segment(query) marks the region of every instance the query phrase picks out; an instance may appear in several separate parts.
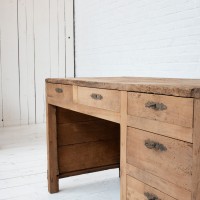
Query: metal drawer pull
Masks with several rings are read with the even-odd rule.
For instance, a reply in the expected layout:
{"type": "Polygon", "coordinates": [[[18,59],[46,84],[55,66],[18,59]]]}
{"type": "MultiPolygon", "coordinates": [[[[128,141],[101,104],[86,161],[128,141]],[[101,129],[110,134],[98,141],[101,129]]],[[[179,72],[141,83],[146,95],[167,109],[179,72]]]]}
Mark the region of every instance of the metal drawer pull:
{"type": "Polygon", "coordinates": [[[166,151],[167,149],[164,145],[154,141],[152,141],[148,139],[149,140],[145,140],[145,146],[150,149],[155,149],[156,151],[160,150],[158,151],[166,151]]]}
{"type": "Polygon", "coordinates": [[[145,105],[145,107],[150,108],[157,111],[160,110],[166,110],[167,108],[167,106],[162,103],[152,102],[154,101],[148,101],[145,105]]]}
{"type": "Polygon", "coordinates": [[[63,91],[63,89],[61,88],[55,88],[55,91],[58,93],[62,93],[63,91]]]}
{"type": "Polygon", "coordinates": [[[92,93],[90,96],[94,99],[97,100],[102,100],[103,98],[103,96],[99,94],[92,93]]]}
{"type": "Polygon", "coordinates": [[[156,196],[156,195],[148,193],[149,192],[145,192],[144,194],[147,198],[149,200],[162,200],[160,199],[156,196]]]}

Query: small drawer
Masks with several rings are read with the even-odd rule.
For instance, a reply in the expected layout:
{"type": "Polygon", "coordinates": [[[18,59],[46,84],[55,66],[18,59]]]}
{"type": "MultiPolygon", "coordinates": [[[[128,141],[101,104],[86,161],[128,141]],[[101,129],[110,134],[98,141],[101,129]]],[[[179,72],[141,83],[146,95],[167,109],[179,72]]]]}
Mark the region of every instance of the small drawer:
{"type": "Polygon", "coordinates": [[[93,107],[100,108],[107,110],[118,112],[120,112],[120,92],[115,90],[100,89],[94,88],[78,87],[78,103],[89,106],[93,107]]]}
{"type": "Polygon", "coordinates": [[[137,129],[132,128],[128,128],[127,137],[127,163],[155,175],[168,181],[184,188],[191,191],[192,183],[191,184],[192,177],[192,144],[185,142],[166,137],[155,134],[137,129]]]}
{"type": "Polygon", "coordinates": [[[129,92],[128,95],[128,115],[154,120],[171,124],[173,124],[185,127],[193,127],[193,99],[191,98],[185,98],[169,96],[160,95],[148,94],[129,92]]]}
{"type": "Polygon", "coordinates": [[[71,85],[55,84],[47,83],[46,85],[46,89],[47,97],[49,97],[54,99],[58,101],[59,102],[67,102],[72,101],[73,97],[73,89],[71,85]]]}
{"type": "Polygon", "coordinates": [[[127,176],[127,200],[162,200],[175,200],[175,199],[171,197],[166,194],[163,193],[158,190],[147,185],[141,182],[136,179],[132,178],[131,176],[127,176]]]}

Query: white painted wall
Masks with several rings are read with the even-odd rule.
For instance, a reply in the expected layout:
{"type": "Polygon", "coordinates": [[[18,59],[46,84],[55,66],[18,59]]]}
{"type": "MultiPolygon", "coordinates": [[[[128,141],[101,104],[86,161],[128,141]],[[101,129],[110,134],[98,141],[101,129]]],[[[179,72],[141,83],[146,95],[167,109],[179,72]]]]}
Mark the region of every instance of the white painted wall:
{"type": "Polygon", "coordinates": [[[74,51],[73,36],[73,0],[0,0],[0,126],[5,126],[25,124],[41,123],[45,121],[45,78],[52,77],[73,77],[74,73],[74,59],[73,55],[74,51]]]}
{"type": "Polygon", "coordinates": [[[75,23],[76,55],[76,76],[139,76],[162,77],[177,77],[200,78],[200,0],[91,0],[75,0],[75,23]]]}

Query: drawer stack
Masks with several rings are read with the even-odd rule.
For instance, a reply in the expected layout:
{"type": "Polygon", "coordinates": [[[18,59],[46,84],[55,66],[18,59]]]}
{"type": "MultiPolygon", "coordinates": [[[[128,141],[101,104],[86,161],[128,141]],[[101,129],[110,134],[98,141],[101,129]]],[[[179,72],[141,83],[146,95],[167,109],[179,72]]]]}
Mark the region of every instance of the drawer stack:
{"type": "Polygon", "coordinates": [[[191,200],[192,182],[192,147],[193,142],[192,138],[193,126],[193,99],[169,96],[138,93],[129,92],[128,95],[127,144],[126,150],[127,174],[127,200],[149,200],[153,199],[157,200],[162,199],[169,200],[173,199],[186,200],[191,200]]]}

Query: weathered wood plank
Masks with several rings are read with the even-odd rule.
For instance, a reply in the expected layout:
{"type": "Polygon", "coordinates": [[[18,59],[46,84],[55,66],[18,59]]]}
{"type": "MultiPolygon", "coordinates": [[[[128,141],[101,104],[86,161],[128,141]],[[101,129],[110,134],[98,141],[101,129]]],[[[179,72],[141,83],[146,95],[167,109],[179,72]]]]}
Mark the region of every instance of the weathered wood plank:
{"type": "Polygon", "coordinates": [[[93,107],[100,108],[107,110],[115,111],[116,112],[120,112],[120,92],[115,90],[107,90],[82,87],[78,87],[78,103],[81,104],[93,107]],[[101,99],[98,99],[92,98],[91,94],[98,95],[101,97],[101,99]]]}
{"type": "Polygon", "coordinates": [[[155,133],[169,137],[181,140],[192,143],[193,141],[192,136],[193,138],[193,128],[189,128],[176,125],[162,122],[154,120],[138,117],[128,115],[128,119],[127,120],[128,126],[134,127],[140,129],[155,133]]]}
{"type": "MultiPolygon", "coordinates": [[[[0,21],[0,127],[3,127],[4,123],[3,122],[3,102],[2,87],[2,71],[1,56],[1,20],[0,21]]],[[[0,19],[1,19],[1,15],[2,11],[1,10],[1,6],[0,9],[0,19]]]]}
{"type": "Polygon", "coordinates": [[[44,0],[42,1],[38,0],[34,0],[34,22],[35,44],[35,67],[36,99],[36,123],[41,123],[45,121],[45,88],[44,79],[49,76],[50,76],[50,67],[49,46],[49,0],[44,0]]]}
{"type": "Polygon", "coordinates": [[[27,95],[28,87],[28,78],[27,73],[28,75],[27,58],[27,21],[26,4],[26,0],[19,0],[18,3],[18,28],[18,35],[19,39],[18,43],[19,45],[18,49],[19,59],[20,75],[19,73],[20,79],[20,96],[21,96],[20,100],[21,116],[20,120],[20,124],[28,124],[29,118],[28,113],[29,113],[28,94],[27,95]]]}
{"type": "Polygon", "coordinates": [[[132,178],[131,176],[127,176],[127,200],[146,200],[148,194],[152,195],[152,199],[154,196],[156,200],[156,196],[158,199],[167,200],[175,200],[175,199],[171,197],[166,194],[163,193],[158,190],[147,185],[141,182],[136,179],[132,178]]]}
{"type": "Polygon", "coordinates": [[[65,59],[66,73],[66,77],[74,77],[75,75],[75,60],[74,49],[75,45],[74,36],[74,0],[64,0],[64,8],[65,26],[65,59]]]}
{"type": "Polygon", "coordinates": [[[193,141],[194,141],[193,146],[193,171],[192,178],[193,176],[192,183],[192,200],[199,200],[200,198],[200,101],[199,99],[195,99],[194,102],[194,124],[193,141]]]}
{"type": "Polygon", "coordinates": [[[187,189],[188,190],[192,190],[192,144],[170,138],[169,138],[148,132],[132,128],[128,128],[127,143],[127,163],[128,163],[146,171],[187,189]],[[146,145],[146,141],[156,142],[164,146],[165,150],[157,150],[150,147],[150,148],[146,145]]]}
{"type": "Polygon", "coordinates": [[[48,103],[53,105],[57,106],[74,111],[82,113],[96,117],[101,118],[106,120],[111,121],[118,123],[120,123],[120,113],[118,113],[106,110],[93,107],[91,110],[91,107],[83,105],[71,103],[67,103],[67,104],[62,101],[56,100],[54,98],[48,97],[47,100],[48,103]]]}
{"type": "Polygon", "coordinates": [[[168,195],[176,199],[192,200],[191,199],[191,192],[183,188],[165,180],[159,177],[146,172],[146,171],[139,169],[129,164],[127,164],[127,174],[148,185],[159,190],[168,195]]]}
{"type": "Polygon", "coordinates": [[[120,121],[120,175],[121,179],[120,184],[120,199],[122,200],[126,199],[126,182],[126,160],[127,160],[126,156],[127,146],[127,92],[125,91],[121,91],[121,107],[120,112],[121,116],[120,121]]]}
{"type": "Polygon", "coordinates": [[[141,117],[167,123],[172,124],[178,125],[191,128],[193,127],[193,99],[191,98],[184,98],[168,96],[163,95],[145,94],[130,92],[128,94],[128,114],[131,115],[138,117],[141,117]],[[162,110],[157,110],[151,107],[147,107],[147,103],[153,103],[157,103],[166,107],[162,110]]]}
{"type": "Polygon", "coordinates": [[[50,193],[55,193],[59,191],[59,186],[58,177],[59,173],[58,166],[57,144],[57,137],[56,118],[56,107],[48,104],[47,105],[46,111],[47,115],[46,125],[47,127],[47,150],[48,156],[47,154],[48,162],[48,170],[47,174],[48,178],[48,189],[50,193]]]}
{"type": "Polygon", "coordinates": [[[18,54],[18,28],[17,23],[18,25],[17,10],[17,1],[12,1],[2,0],[1,3],[1,41],[1,55],[2,77],[2,94],[4,102],[3,105],[3,114],[4,126],[16,125],[20,124],[21,113],[20,104],[20,99],[22,98],[20,92],[20,67],[18,61],[19,61],[18,54]]]}
{"type": "Polygon", "coordinates": [[[35,84],[36,86],[35,79],[35,45],[34,39],[35,41],[34,28],[34,1],[32,0],[30,1],[26,1],[26,12],[27,22],[26,26],[27,32],[26,36],[27,38],[27,49],[26,54],[27,58],[27,85],[28,89],[27,93],[28,99],[28,123],[31,124],[35,123],[36,121],[36,91],[35,84]]]}
{"type": "Polygon", "coordinates": [[[60,146],[58,149],[58,157],[59,173],[61,174],[63,173],[76,171],[93,168],[104,166],[114,165],[115,164],[119,164],[120,160],[120,147],[119,140],[104,140],[106,141],[101,140],[103,141],[92,142],[88,142],[80,144],[69,145],[65,146],[60,146]]]}
{"type": "Polygon", "coordinates": [[[59,146],[73,144],[96,141],[105,140],[119,139],[120,137],[120,129],[119,124],[114,123],[106,121],[107,120],[92,120],[94,121],[79,122],[63,124],[58,124],[57,129],[58,144],[59,146]]]}
{"type": "Polygon", "coordinates": [[[112,89],[130,91],[146,93],[159,94],[174,96],[189,97],[191,97],[200,98],[200,80],[198,79],[186,79],[164,78],[154,78],[134,77],[100,77],[96,78],[79,78],[71,79],[73,78],[63,79],[48,79],[46,80],[47,82],[67,84],[71,84],[86,87],[99,88],[112,89]]]}

